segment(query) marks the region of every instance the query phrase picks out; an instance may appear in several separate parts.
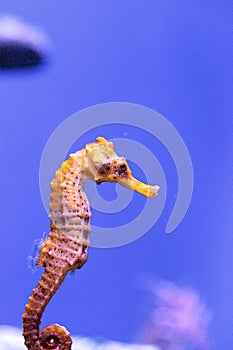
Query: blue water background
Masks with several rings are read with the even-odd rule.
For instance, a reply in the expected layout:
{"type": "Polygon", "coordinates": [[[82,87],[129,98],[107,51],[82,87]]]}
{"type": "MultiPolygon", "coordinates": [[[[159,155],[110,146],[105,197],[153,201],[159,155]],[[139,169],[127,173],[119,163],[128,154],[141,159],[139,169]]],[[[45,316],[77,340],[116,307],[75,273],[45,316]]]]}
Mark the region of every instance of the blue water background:
{"type": "MultiPolygon", "coordinates": [[[[156,225],[141,239],[124,247],[113,249],[91,249],[88,263],[72,277],[67,279],[48,307],[43,318],[43,323],[63,323],[71,332],[91,336],[98,336],[125,341],[132,341],[141,327],[145,293],[137,287],[139,273],[146,272],[195,288],[212,311],[211,336],[217,350],[230,350],[232,343],[232,272],[233,268],[231,218],[232,199],[230,187],[230,177],[232,172],[230,140],[230,55],[230,1],[172,1],[168,0],[156,1],[92,0],[78,1],[74,0],[49,2],[44,0],[20,1],[7,0],[1,7],[1,12],[20,16],[27,21],[38,25],[46,31],[51,41],[51,52],[48,66],[33,72],[10,73],[6,72],[0,74],[0,89],[1,201],[1,254],[0,323],[21,326],[21,315],[28,297],[39,278],[40,272],[33,275],[27,267],[27,260],[32,242],[49,230],[49,222],[41,200],[38,181],[38,176],[41,154],[49,136],[64,119],[81,109],[95,104],[114,101],[132,102],[147,106],[161,113],[176,127],[188,147],[193,163],[195,180],[193,198],[187,214],[178,228],[170,236],[163,233],[175,200],[174,195],[177,189],[177,180],[175,167],[168,153],[159,145],[157,155],[167,176],[168,196],[164,212],[156,225]]],[[[106,130],[99,130],[99,134],[104,133],[106,137],[123,137],[124,130],[111,127],[107,136],[106,130]]],[[[140,139],[149,149],[153,140],[143,134],[140,139]]],[[[139,139],[137,132],[132,128],[127,132],[132,138],[139,139]]],[[[91,132],[84,141],[91,142],[91,132]]],[[[97,221],[105,220],[105,216],[98,216],[97,221]]],[[[135,168],[135,175],[140,177],[140,171],[135,168]]]]}

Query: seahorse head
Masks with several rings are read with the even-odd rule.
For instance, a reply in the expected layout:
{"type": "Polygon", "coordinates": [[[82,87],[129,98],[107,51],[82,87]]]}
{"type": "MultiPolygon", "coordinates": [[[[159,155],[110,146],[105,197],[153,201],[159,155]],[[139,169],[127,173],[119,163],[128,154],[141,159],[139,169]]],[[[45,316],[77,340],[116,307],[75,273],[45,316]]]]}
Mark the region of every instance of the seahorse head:
{"type": "Polygon", "coordinates": [[[102,182],[117,182],[124,186],[128,188],[136,191],[148,197],[153,197],[158,195],[159,186],[150,186],[143,183],[135,179],[132,175],[132,173],[125,158],[117,156],[115,152],[113,143],[109,141],[102,137],[98,137],[94,143],[91,143],[86,146],[86,154],[84,160],[84,167],[87,173],[88,177],[95,181],[95,182],[99,184],[102,182]]]}

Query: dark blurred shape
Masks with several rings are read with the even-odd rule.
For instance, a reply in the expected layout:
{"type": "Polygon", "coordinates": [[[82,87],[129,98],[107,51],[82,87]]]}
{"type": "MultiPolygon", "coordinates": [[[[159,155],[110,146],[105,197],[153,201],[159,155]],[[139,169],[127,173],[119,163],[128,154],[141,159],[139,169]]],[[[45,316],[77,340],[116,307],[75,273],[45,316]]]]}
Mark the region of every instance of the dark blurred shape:
{"type": "Polygon", "coordinates": [[[21,69],[40,66],[46,62],[47,58],[47,41],[45,36],[39,29],[34,26],[26,24],[21,20],[17,18],[9,16],[2,16],[0,19],[0,70],[9,69],[21,69]]]}
{"type": "Polygon", "coordinates": [[[211,317],[204,303],[198,294],[194,289],[186,287],[180,287],[170,282],[163,280],[150,281],[150,284],[149,289],[152,293],[153,297],[154,307],[149,318],[146,322],[139,337],[140,342],[148,344],[156,344],[163,350],[210,350],[211,348],[208,329],[211,317]]]}
{"type": "Polygon", "coordinates": [[[0,68],[3,69],[10,69],[19,68],[32,67],[37,66],[43,63],[44,59],[42,54],[33,49],[33,48],[21,45],[17,43],[8,43],[4,44],[0,43],[0,68]]]}

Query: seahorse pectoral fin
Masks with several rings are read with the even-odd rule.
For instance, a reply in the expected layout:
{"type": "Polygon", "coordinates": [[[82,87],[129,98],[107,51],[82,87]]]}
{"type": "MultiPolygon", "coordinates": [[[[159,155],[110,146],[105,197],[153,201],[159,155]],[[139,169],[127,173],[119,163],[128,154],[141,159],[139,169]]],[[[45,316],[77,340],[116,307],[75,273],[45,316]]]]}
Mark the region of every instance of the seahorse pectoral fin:
{"type": "Polygon", "coordinates": [[[129,177],[120,179],[118,182],[123,186],[127,188],[131,189],[140,193],[144,195],[149,198],[154,197],[158,195],[158,191],[160,188],[160,187],[156,185],[152,186],[145,184],[131,176],[129,177]]]}

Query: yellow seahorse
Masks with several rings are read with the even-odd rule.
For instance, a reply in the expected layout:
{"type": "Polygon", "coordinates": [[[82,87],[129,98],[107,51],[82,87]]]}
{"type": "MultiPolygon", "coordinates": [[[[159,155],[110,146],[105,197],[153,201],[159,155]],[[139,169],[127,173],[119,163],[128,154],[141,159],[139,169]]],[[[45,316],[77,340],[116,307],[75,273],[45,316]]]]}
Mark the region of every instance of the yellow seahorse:
{"type": "Polygon", "coordinates": [[[156,197],[159,187],[146,185],[135,179],[132,174],[125,159],[116,155],[113,143],[108,141],[102,137],[98,137],[95,142],[88,144],[82,149],[70,155],[69,159],[65,161],[56,173],[51,185],[50,204],[51,233],[40,249],[38,260],[38,267],[43,266],[45,270],[37,286],[30,297],[23,315],[23,335],[25,339],[25,344],[29,350],[66,350],[71,349],[72,340],[69,333],[64,327],[57,325],[50,325],[46,327],[40,332],[40,325],[42,314],[50,300],[58,289],[69,271],[81,268],[88,258],[88,248],[90,244],[89,238],[90,234],[90,222],[91,214],[88,200],[84,191],[84,182],[87,178],[99,183],[107,181],[113,182],[117,182],[126,187],[139,192],[148,197],[156,197]]]}

